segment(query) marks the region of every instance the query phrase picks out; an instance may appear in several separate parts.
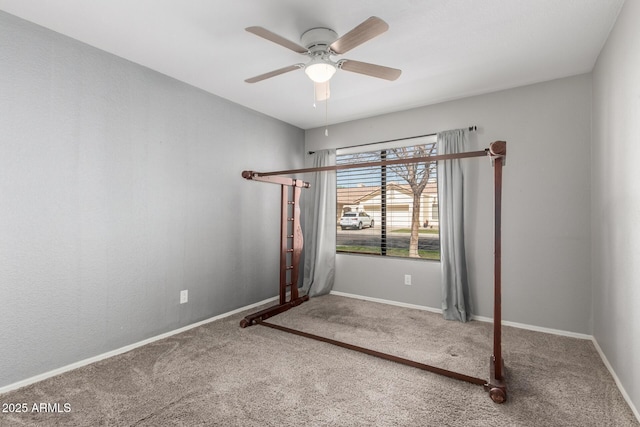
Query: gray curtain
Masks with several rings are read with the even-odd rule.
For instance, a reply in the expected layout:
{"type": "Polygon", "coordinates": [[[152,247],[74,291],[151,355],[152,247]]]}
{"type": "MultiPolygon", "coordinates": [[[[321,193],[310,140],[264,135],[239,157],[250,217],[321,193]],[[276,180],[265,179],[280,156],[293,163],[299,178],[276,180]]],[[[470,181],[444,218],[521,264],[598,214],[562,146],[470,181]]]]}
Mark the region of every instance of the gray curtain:
{"type": "MultiPolygon", "coordinates": [[[[464,180],[461,159],[438,161],[438,183],[442,285],[442,306],[444,318],[448,320],[457,320],[463,322],[470,320],[471,314],[464,239],[464,217],[463,194],[464,180]]],[[[437,133],[437,148],[438,154],[449,154],[467,151],[468,142],[468,129],[459,129],[437,133]]]]}
{"type": "MultiPolygon", "coordinates": [[[[336,175],[334,171],[313,173],[306,177],[310,183],[310,188],[304,191],[304,205],[305,221],[303,233],[304,243],[304,263],[303,290],[311,297],[325,294],[330,292],[334,284],[335,268],[336,233],[336,175]]],[[[312,154],[311,167],[335,166],[335,150],[322,150],[312,154]]]]}

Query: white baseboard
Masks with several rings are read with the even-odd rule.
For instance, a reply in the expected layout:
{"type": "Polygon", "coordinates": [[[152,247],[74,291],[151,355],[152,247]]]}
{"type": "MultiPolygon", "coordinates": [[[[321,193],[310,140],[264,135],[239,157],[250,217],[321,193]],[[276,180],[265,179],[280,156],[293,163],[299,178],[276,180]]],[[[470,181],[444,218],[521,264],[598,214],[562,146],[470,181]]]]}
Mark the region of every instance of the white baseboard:
{"type": "Polygon", "coordinates": [[[418,305],[388,300],[370,297],[336,291],[331,290],[330,294],[333,295],[340,296],[374,302],[408,308],[437,313],[442,313],[441,309],[418,305]]]}
{"type": "MultiPolygon", "coordinates": [[[[363,300],[386,304],[436,313],[442,314],[442,309],[388,300],[363,296],[336,291],[329,292],[334,295],[363,300]]],[[[557,335],[583,339],[590,340],[594,339],[591,335],[583,334],[567,331],[541,327],[503,320],[502,325],[557,335]]],[[[493,319],[488,317],[472,315],[472,320],[492,323],[493,319]]]]}
{"type": "Polygon", "coordinates": [[[603,362],[614,380],[623,397],[631,409],[638,421],[640,422],[640,411],[635,406],[633,402],[628,394],[624,388],[620,380],[598,343],[594,336],[592,337],[592,341],[603,362]]]}
{"type": "MultiPolygon", "coordinates": [[[[592,340],[593,338],[591,335],[556,329],[537,326],[515,322],[502,320],[502,325],[507,326],[528,330],[545,333],[562,336],[581,339],[588,340],[592,340]]],[[[479,316],[473,315],[472,319],[477,321],[493,323],[493,318],[483,316],[479,316]]]]}
{"type": "Polygon", "coordinates": [[[32,384],[61,374],[114,356],[125,353],[137,348],[154,342],[189,330],[211,322],[225,318],[236,314],[265,304],[276,300],[280,297],[276,296],[264,300],[202,321],[156,336],[95,356],[37,375],[15,383],[0,387],[0,394],[15,390],[32,384]]]}

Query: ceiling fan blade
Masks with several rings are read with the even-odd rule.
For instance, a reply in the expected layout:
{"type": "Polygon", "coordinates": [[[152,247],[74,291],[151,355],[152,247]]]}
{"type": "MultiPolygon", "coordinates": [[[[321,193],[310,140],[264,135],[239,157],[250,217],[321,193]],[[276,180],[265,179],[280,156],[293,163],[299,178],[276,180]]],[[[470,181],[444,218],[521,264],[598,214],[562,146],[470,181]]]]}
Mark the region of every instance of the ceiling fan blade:
{"type": "Polygon", "coordinates": [[[378,17],[372,16],[335,41],[330,46],[331,50],[337,54],[343,54],[373,38],[387,31],[389,27],[387,23],[378,17]]]}
{"type": "Polygon", "coordinates": [[[343,70],[357,73],[392,81],[397,79],[401,75],[402,71],[398,69],[358,61],[344,59],[344,60],[339,61],[339,67],[343,70]]]}
{"type": "Polygon", "coordinates": [[[250,83],[254,83],[273,77],[292,71],[299,69],[304,67],[304,64],[296,64],[289,66],[285,67],[266,73],[250,78],[245,80],[245,82],[250,83]]]}
{"type": "Polygon", "coordinates": [[[268,30],[262,27],[258,26],[254,26],[248,27],[245,30],[258,36],[287,48],[298,53],[305,54],[309,51],[302,46],[268,30]]]}
{"type": "Polygon", "coordinates": [[[314,83],[315,99],[315,101],[319,102],[320,101],[326,101],[330,96],[330,80],[327,81],[322,83],[314,83]]]}

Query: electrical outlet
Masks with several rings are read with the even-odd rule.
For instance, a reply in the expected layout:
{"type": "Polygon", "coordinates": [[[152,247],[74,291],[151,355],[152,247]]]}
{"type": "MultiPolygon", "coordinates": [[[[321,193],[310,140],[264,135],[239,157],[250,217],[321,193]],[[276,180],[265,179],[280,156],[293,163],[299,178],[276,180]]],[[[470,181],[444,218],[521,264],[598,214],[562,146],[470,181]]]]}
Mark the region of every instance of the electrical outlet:
{"type": "Polygon", "coordinates": [[[180,304],[183,304],[188,302],[188,290],[184,290],[180,291],[180,304]]]}
{"type": "Polygon", "coordinates": [[[411,285],[412,283],[412,279],[411,275],[407,274],[405,274],[404,279],[404,284],[407,285],[411,285]]]}

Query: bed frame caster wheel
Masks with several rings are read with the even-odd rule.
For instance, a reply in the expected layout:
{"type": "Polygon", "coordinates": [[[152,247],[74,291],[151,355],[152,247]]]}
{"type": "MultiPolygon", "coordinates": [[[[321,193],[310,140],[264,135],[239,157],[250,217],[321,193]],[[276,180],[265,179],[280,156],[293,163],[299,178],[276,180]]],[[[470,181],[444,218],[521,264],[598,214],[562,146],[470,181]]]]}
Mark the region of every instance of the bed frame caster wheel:
{"type": "Polygon", "coordinates": [[[500,404],[505,402],[506,400],[506,393],[504,389],[496,387],[490,389],[489,394],[490,398],[496,403],[500,404]]]}
{"type": "Polygon", "coordinates": [[[240,324],[239,324],[241,328],[245,328],[249,326],[250,326],[249,320],[248,322],[247,319],[243,318],[240,322],[240,324]]]}

